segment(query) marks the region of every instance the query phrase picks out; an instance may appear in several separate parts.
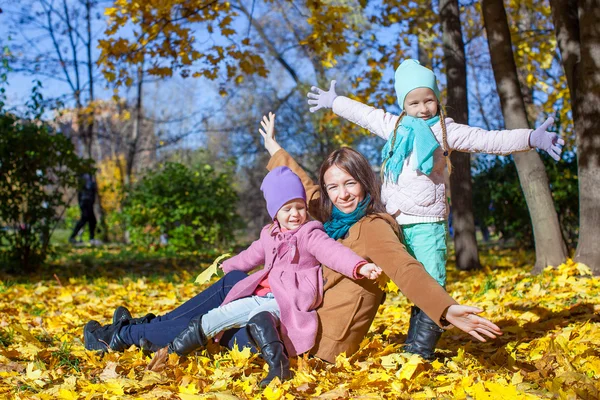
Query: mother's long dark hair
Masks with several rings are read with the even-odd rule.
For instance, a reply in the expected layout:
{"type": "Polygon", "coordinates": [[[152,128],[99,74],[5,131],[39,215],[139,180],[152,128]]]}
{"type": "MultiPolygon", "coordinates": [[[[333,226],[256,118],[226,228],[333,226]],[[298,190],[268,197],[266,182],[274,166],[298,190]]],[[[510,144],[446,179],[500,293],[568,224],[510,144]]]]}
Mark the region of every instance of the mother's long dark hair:
{"type": "Polygon", "coordinates": [[[361,184],[366,195],[369,194],[371,199],[366,209],[366,215],[386,212],[380,196],[381,188],[376,176],[367,160],[362,154],[357,151],[347,147],[343,147],[330,153],[326,160],[322,163],[319,174],[320,200],[320,214],[322,221],[326,221],[330,219],[333,205],[325,188],[324,175],[330,167],[335,166],[349,173],[357,182],[361,184]]]}

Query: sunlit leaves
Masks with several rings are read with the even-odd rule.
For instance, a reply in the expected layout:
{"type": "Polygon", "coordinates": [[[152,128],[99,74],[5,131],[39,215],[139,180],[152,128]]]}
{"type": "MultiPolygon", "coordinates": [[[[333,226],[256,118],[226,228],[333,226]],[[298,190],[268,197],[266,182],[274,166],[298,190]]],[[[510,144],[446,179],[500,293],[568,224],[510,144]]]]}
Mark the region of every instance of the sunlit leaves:
{"type": "Polygon", "coordinates": [[[209,0],[176,0],[143,2],[119,0],[112,6],[106,9],[105,14],[108,18],[107,38],[100,40],[101,58],[106,78],[116,86],[130,85],[138,67],[144,69],[148,74],[162,78],[169,77],[178,72],[183,76],[205,77],[209,79],[216,79],[221,70],[226,70],[228,75],[240,73],[266,76],[267,70],[261,57],[255,53],[248,38],[239,42],[227,40],[236,34],[234,19],[237,15],[228,2],[209,0]]]}
{"type": "Polygon", "coordinates": [[[408,327],[409,303],[401,294],[389,293],[359,351],[350,357],[341,354],[333,365],[305,356],[291,359],[294,379],[283,383],[274,382],[265,390],[258,389],[258,382],[265,376],[266,368],[260,358],[246,349],[223,350],[215,344],[186,358],[166,354],[160,365],[150,366],[150,359],[134,347],[122,353],[111,353],[101,356],[84,350],[81,341],[82,326],[89,318],[108,323],[115,307],[126,303],[135,316],[148,312],[163,313],[195,295],[199,289],[192,279],[201,271],[165,263],[165,275],[177,270],[176,283],[146,278],[132,279],[61,277],[62,287],[55,279],[24,284],[0,282],[0,396],[16,393],[22,398],[83,398],[106,397],[123,398],[162,397],[197,398],[208,395],[213,398],[284,399],[315,397],[330,398],[397,398],[428,399],[435,398],[480,399],[597,398],[600,378],[600,359],[596,350],[600,345],[599,299],[600,279],[592,277],[585,265],[569,262],[554,269],[548,268],[540,276],[531,276],[530,254],[490,250],[481,257],[487,268],[480,272],[459,272],[450,267],[448,290],[459,302],[481,306],[486,316],[499,324],[505,333],[501,338],[477,344],[466,334],[455,329],[445,333],[438,347],[438,359],[430,363],[402,351],[402,345],[408,327]]]}

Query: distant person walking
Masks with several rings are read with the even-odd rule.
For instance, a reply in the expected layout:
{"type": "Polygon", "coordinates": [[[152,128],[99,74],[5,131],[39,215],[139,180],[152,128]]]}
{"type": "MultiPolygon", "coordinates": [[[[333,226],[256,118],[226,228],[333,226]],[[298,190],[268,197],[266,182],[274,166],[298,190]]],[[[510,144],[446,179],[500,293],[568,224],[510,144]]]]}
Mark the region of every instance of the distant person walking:
{"type": "Polygon", "coordinates": [[[94,213],[94,204],[97,191],[97,186],[93,176],[88,173],[85,173],[81,176],[83,185],[78,192],[78,201],[81,213],[81,217],[75,226],[69,240],[70,243],[74,244],[78,243],[75,238],[79,232],[87,222],[89,229],[90,244],[95,245],[101,244],[102,243],[94,238],[97,220],[94,213]]]}

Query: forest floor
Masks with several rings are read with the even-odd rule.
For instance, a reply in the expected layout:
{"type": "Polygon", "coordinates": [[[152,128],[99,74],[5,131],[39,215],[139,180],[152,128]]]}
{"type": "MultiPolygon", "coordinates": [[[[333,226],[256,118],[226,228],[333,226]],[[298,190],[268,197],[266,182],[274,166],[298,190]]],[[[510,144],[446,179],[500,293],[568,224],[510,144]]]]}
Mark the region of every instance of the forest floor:
{"type": "Polygon", "coordinates": [[[228,351],[215,344],[186,358],[172,355],[161,368],[147,369],[151,359],[133,346],[123,353],[97,354],[83,349],[82,326],[91,319],[109,324],[114,308],[124,304],[136,315],[166,313],[204,288],[193,282],[195,278],[217,255],[193,253],[184,256],[173,254],[150,256],[138,250],[106,246],[72,248],[55,257],[50,265],[34,275],[10,277],[0,279],[0,398],[77,399],[113,398],[250,399],[320,398],[324,399],[369,398],[528,399],[596,399],[600,397],[600,278],[591,276],[587,267],[570,261],[537,275],[529,274],[534,262],[533,253],[489,246],[481,252],[483,271],[460,272],[449,262],[448,292],[459,302],[484,308],[484,315],[502,328],[505,335],[482,344],[456,329],[446,332],[438,344],[437,359],[431,363],[401,351],[408,326],[410,303],[400,293],[389,293],[359,351],[350,357],[339,356],[334,365],[313,358],[301,357],[291,359],[294,379],[283,383],[276,381],[262,391],[257,384],[265,375],[267,368],[262,359],[246,350],[228,351]]]}

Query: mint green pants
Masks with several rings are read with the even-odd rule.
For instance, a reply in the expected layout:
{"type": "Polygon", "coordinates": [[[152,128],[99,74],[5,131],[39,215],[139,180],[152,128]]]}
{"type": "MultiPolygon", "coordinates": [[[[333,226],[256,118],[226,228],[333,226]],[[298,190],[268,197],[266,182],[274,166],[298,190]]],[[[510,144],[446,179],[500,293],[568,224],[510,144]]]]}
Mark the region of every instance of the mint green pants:
{"type": "Polygon", "coordinates": [[[409,253],[422,264],[427,272],[443,287],[445,287],[446,281],[446,271],[447,249],[446,239],[447,237],[447,222],[445,221],[430,223],[420,223],[401,226],[406,246],[409,253]]]}

